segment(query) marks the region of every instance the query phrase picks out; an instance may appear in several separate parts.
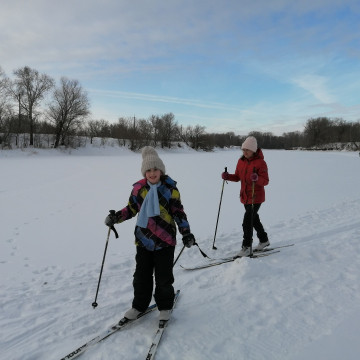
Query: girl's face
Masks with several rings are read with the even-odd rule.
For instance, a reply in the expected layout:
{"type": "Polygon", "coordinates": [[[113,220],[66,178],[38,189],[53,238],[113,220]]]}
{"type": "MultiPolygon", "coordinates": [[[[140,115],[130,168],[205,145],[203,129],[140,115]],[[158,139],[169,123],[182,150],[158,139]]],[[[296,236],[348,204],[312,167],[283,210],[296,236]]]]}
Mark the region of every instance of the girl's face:
{"type": "Polygon", "coordinates": [[[160,170],[155,168],[151,168],[145,172],[145,176],[148,181],[152,184],[157,184],[160,180],[161,172],[160,170]]]}
{"type": "Polygon", "coordinates": [[[247,159],[250,159],[254,154],[254,152],[248,149],[242,149],[244,157],[247,159]]]}

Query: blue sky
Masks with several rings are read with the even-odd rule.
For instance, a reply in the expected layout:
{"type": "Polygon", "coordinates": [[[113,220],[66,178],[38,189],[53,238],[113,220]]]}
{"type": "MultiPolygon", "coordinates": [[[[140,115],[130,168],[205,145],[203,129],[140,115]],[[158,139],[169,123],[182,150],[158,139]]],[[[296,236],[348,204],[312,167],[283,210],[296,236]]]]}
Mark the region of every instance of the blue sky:
{"type": "Polygon", "coordinates": [[[209,133],[233,131],[244,136],[251,131],[271,132],[277,135],[291,131],[302,130],[307,120],[318,116],[339,117],[349,121],[360,121],[360,2],[356,0],[304,0],[300,1],[280,0],[107,0],[2,0],[0,15],[0,65],[9,77],[16,68],[28,66],[51,76],[58,82],[62,76],[78,80],[89,95],[93,119],[104,119],[114,123],[120,117],[146,118],[172,112],[180,125],[203,125],[209,133]]]}

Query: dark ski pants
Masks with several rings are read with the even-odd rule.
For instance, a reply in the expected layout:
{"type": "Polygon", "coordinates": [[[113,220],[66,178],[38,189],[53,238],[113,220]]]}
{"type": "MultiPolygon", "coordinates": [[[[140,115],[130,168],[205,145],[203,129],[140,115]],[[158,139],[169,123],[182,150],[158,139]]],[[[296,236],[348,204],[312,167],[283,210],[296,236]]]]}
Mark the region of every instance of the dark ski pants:
{"type": "Polygon", "coordinates": [[[172,308],[174,299],[174,294],[173,281],[174,283],[173,269],[174,253],[175,247],[172,246],[164,248],[160,250],[150,251],[145,248],[137,246],[136,261],[136,268],[133,279],[134,297],[132,307],[140,311],[145,311],[151,302],[155,276],[155,291],[154,298],[159,310],[168,310],[172,308]]]}
{"type": "Polygon", "coordinates": [[[256,204],[252,205],[250,204],[244,204],[245,210],[242,227],[243,227],[243,241],[242,246],[248,247],[252,244],[253,232],[254,228],[256,232],[260,242],[264,242],[268,241],[268,237],[261,222],[258,214],[261,204],[256,204]],[[251,224],[252,218],[253,216],[253,228],[252,230],[251,224]],[[254,207],[252,211],[252,206],[254,207]]]}

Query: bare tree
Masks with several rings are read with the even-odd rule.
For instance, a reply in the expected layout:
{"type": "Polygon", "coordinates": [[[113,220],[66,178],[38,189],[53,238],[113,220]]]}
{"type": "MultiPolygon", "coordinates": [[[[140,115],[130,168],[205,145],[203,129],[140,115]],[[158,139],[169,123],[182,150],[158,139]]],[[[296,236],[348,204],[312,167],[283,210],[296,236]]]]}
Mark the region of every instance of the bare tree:
{"type": "Polygon", "coordinates": [[[178,135],[179,130],[176,122],[175,121],[175,117],[173,113],[163,114],[159,123],[159,130],[158,132],[161,143],[161,148],[166,147],[170,148],[172,139],[176,138],[178,135]]]}
{"type": "Polygon", "coordinates": [[[308,120],[305,126],[304,132],[305,140],[307,141],[307,145],[310,146],[325,144],[331,141],[329,135],[332,124],[329,118],[323,117],[319,117],[317,118],[312,118],[308,120]]]}
{"type": "Polygon", "coordinates": [[[11,147],[11,144],[12,118],[13,115],[11,106],[8,100],[8,94],[7,90],[9,81],[1,67],[0,68],[0,145],[2,148],[7,147],[11,147]]]}
{"type": "Polygon", "coordinates": [[[159,116],[152,115],[149,119],[150,123],[152,124],[153,132],[153,143],[156,147],[159,140],[159,134],[161,126],[161,120],[159,117],[159,116]]]}
{"type": "Polygon", "coordinates": [[[126,120],[128,131],[128,137],[130,141],[130,149],[133,150],[137,150],[138,146],[138,141],[139,137],[138,136],[138,129],[137,122],[135,116],[134,117],[130,117],[126,120]]]}
{"type": "MultiPolygon", "coordinates": [[[[193,127],[188,125],[184,131],[180,130],[180,138],[189,146],[197,150],[198,149],[203,145],[205,145],[201,143],[204,137],[205,133],[205,127],[203,126],[197,125],[193,127]]],[[[207,146],[209,144],[206,144],[206,148],[207,146]]]]}
{"type": "Polygon", "coordinates": [[[4,72],[0,66],[0,122],[1,120],[1,119],[7,106],[7,78],[4,72]]]}
{"type": "Polygon", "coordinates": [[[118,123],[110,125],[111,136],[117,139],[122,146],[126,146],[126,140],[129,136],[129,128],[128,121],[124,118],[122,117],[118,119],[118,123]]]}
{"type": "Polygon", "coordinates": [[[7,86],[6,87],[7,78],[4,71],[3,70],[0,65],[0,100],[4,95],[5,97],[6,92],[7,86]]]}
{"type": "Polygon", "coordinates": [[[0,120],[6,114],[7,114],[10,108],[9,95],[8,89],[9,87],[9,82],[10,82],[2,68],[0,66],[0,120]]]}
{"type": "MultiPolygon", "coordinates": [[[[8,126],[8,130],[12,133],[8,135],[12,135],[15,134],[16,146],[20,145],[19,144],[19,134],[20,136],[22,126],[21,125],[24,119],[22,119],[20,98],[24,94],[20,93],[15,97],[18,98],[18,116],[16,122],[15,115],[15,111],[13,105],[14,95],[12,91],[12,83],[10,79],[9,79],[0,66],[0,115],[4,124],[4,115],[10,117],[6,123],[10,126],[8,126]]],[[[27,120],[24,122],[28,123],[27,120]]]]}
{"type": "Polygon", "coordinates": [[[102,142],[105,143],[105,138],[110,137],[111,133],[110,126],[109,122],[103,119],[99,120],[89,120],[87,123],[86,129],[85,129],[87,134],[90,138],[90,142],[92,145],[93,141],[93,137],[100,137],[102,138],[102,142]]]}
{"type": "Polygon", "coordinates": [[[143,119],[138,120],[138,131],[140,140],[139,147],[140,148],[149,144],[150,146],[153,135],[153,127],[151,121],[143,119]]]}
{"type": "Polygon", "coordinates": [[[196,125],[193,129],[192,137],[191,139],[192,143],[192,147],[197,150],[202,144],[201,143],[201,139],[203,136],[205,132],[205,128],[204,126],[196,125]]]}
{"type": "Polygon", "coordinates": [[[180,132],[180,137],[181,141],[185,142],[185,143],[187,146],[191,146],[191,139],[190,139],[192,135],[192,126],[188,125],[184,130],[181,125],[180,132]]]}
{"type": "Polygon", "coordinates": [[[46,74],[41,74],[36,70],[26,66],[24,68],[20,68],[14,71],[15,79],[12,83],[10,90],[13,98],[19,101],[19,109],[21,108],[25,110],[29,123],[29,133],[30,137],[29,144],[33,146],[34,127],[35,121],[34,114],[36,109],[40,104],[41,100],[43,100],[47,92],[54,87],[54,80],[46,74]]]}
{"type": "Polygon", "coordinates": [[[51,121],[55,126],[55,139],[54,148],[58,147],[60,143],[64,146],[66,137],[70,135],[73,130],[81,125],[81,123],[89,113],[89,101],[86,93],[77,80],[70,80],[63,76],[60,81],[60,86],[56,88],[53,94],[53,100],[49,106],[48,115],[51,121]]]}
{"type": "Polygon", "coordinates": [[[297,148],[302,146],[303,144],[303,134],[299,131],[295,131],[293,132],[283,133],[282,137],[283,139],[284,146],[282,147],[285,149],[297,148]]]}

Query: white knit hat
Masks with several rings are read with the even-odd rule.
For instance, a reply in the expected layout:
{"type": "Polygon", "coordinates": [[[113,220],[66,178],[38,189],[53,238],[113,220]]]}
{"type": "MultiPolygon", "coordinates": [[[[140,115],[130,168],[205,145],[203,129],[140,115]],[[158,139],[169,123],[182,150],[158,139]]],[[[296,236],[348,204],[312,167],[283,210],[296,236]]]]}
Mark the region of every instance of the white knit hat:
{"type": "Polygon", "coordinates": [[[256,152],[258,147],[257,146],[257,141],[255,137],[251,136],[250,136],[246,138],[246,139],[242,145],[241,149],[245,149],[252,150],[250,151],[256,152]]]}
{"type": "Polygon", "coordinates": [[[147,146],[145,146],[142,150],[142,154],[143,162],[142,160],[141,172],[144,177],[147,170],[154,168],[161,170],[162,173],[165,174],[165,166],[163,162],[159,157],[156,151],[153,147],[147,146]]]}

